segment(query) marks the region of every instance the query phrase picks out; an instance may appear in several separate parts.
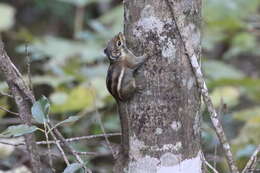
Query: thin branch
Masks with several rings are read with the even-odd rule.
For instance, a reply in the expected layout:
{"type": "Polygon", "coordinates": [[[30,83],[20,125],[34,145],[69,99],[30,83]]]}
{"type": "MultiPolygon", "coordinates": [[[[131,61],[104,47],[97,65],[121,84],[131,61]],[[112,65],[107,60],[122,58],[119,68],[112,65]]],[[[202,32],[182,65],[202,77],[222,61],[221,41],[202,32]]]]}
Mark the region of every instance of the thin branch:
{"type": "Polygon", "coordinates": [[[76,6],[75,16],[74,31],[74,38],[76,38],[78,33],[82,31],[84,22],[85,6],[76,6]]]}
{"type": "Polygon", "coordinates": [[[55,143],[57,146],[65,162],[68,167],[70,164],[66,155],[64,151],[60,145],[60,144],[57,139],[55,135],[51,130],[50,133],[55,142],[55,143]]]}
{"type": "Polygon", "coordinates": [[[227,159],[228,165],[232,173],[239,173],[236,164],[235,164],[231,150],[230,144],[228,142],[222,126],[220,122],[219,117],[214,107],[211,99],[202,73],[201,68],[198,62],[198,58],[194,50],[193,44],[189,36],[190,33],[186,33],[189,32],[195,32],[193,31],[187,31],[187,25],[185,28],[185,25],[183,21],[183,17],[180,18],[179,16],[183,16],[183,14],[179,14],[181,11],[181,9],[178,10],[176,4],[172,4],[177,1],[175,1],[165,0],[168,5],[170,8],[171,13],[175,23],[176,23],[176,27],[179,33],[180,38],[183,44],[185,50],[187,54],[197,81],[200,91],[203,97],[203,100],[207,108],[210,115],[211,120],[214,127],[217,135],[223,148],[226,159],[227,159]],[[175,12],[179,12],[178,14],[175,12]]]}
{"type": "Polygon", "coordinates": [[[107,136],[106,137],[106,132],[102,121],[101,116],[98,110],[96,100],[96,95],[94,95],[91,91],[92,96],[93,94],[94,102],[94,107],[96,116],[100,125],[100,126],[105,138],[107,146],[110,150],[114,159],[116,159],[116,154],[113,149],[111,144],[110,143],[110,142],[107,136]]]}
{"type": "MultiPolygon", "coordinates": [[[[214,151],[214,158],[217,156],[217,144],[215,144],[214,151]]],[[[215,158],[214,160],[213,167],[216,168],[216,164],[217,162],[215,158]]]]}
{"type": "Polygon", "coordinates": [[[220,173],[215,169],[216,168],[211,165],[210,164],[205,158],[204,154],[202,154],[202,158],[205,164],[215,173],[220,173]]]}
{"type": "MultiPolygon", "coordinates": [[[[50,144],[47,144],[48,152],[47,151],[48,155],[48,158],[49,164],[53,172],[55,172],[55,169],[53,167],[53,162],[51,154],[50,144]]],[[[46,123],[44,123],[44,132],[47,143],[49,141],[49,137],[48,132],[47,134],[48,129],[46,125],[46,123]]]]}
{"type": "Polygon", "coordinates": [[[6,96],[12,98],[14,98],[13,95],[6,93],[2,91],[0,91],[0,93],[2,96],[6,96]]]}
{"type": "MultiPolygon", "coordinates": [[[[106,137],[104,136],[110,137],[115,136],[119,136],[122,134],[120,133],[109,133],[107,134],[102,134],[94,135],[86,136],[76,137],[65,139],[67,142],[81,141],[80,140],[92,139],[102,137],[106,137]]],[[[38,145],[54,144],[56,144],[56,142],[61,142],[60,140],[54,141],[56,140],[49,140],[51,141],[46,142],[48,141],[39,141],[35,143],[38,145]]],[[[16,144],[4,142],[5,141],[0,141],[0,143],[6,144],[7,145],[18,146],[25,145],[25,143],[20,143],[16,144]]]]}
{"type": "Polygon", "coordinates": [[[216,169],[205,160],[204,159],[204,163],[215,173],[219,173],[216,169]]]}
{"type": "MultiPolygon", "coordinates": [[[[18,108],[19,115],[21,119],[24,124],[31,125],[32,123],[31,109],[31,105],[35,102],[35,100],[34,96],[24,81],[20,72],[19,71],[12,62],[4,49],[4,45],[2,41],[0,39],[0,71],[3,75],[13,96],[14,96],[15,101],[18,108]]],[[[25,140],[27,148],[27,150],[30,160],[32,172],[35,173],[41,172],[42,168],[39,155],[37,152],[37,147],[35,141],[34,134],[28,134],[26,135],[25,136],[25,140]]]]}
{"type": "Polygon", "coordinates": [[[33,93],[33,86],[31,74],[31,57],[29,55],[28,49],[28,45],[26,42],[25,48],[27,63],[27,72],[29,84],[29,87],[32,93],[33,93]]]}
{"type": "Polygon", "coordinates": [[[257,160],[257,156],[260,151],[260,145],[258,145],[258,146],[250,158],[242,172],[242,173],[246,173],[250,171],[248,170],[253,170],[251,169],[256,166],[253,165],[255,165],[257,160]]]}
{"type": "Polygon", "coordinates": [[[19,116],[19,113],[13,112],[1,106],[0,105],[0,109],[4,111],[14,115],[19,116]]]}
{"type": "Polygon", "coordinates": [[[105,153],[91,152],[76,152],[78,151],[74,152],[79,155],[83,155],[92,156],[101,156],[109,154],[112,154],[110,153],[105,153]]]}
{"type": "Polygon", "coordinates": [[[92,173],[92,171],[88,168],[86,167],[83,161],[80,157],[76,152],[73,147],[69,146],[71,145],[69,144],[58,130],[59,129],[54,128],[54,132],[57,136],[57,138],[59,138],[63,144],[70,152],[76,159],[80,164],[84,165],[83,167],[85,171],[85,172],[92,173]]]}

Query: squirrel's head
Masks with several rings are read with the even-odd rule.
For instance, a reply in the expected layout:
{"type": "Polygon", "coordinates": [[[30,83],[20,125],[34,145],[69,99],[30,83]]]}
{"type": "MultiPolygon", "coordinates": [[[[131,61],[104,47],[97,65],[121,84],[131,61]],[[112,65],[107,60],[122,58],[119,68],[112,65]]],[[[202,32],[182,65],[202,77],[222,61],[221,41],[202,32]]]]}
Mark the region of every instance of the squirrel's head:
{"type": "Polygon", "coordinates": [[[124,48],[126,43],[124,34],[120,32],[120,33],[115,36],[108,42],[107,46],[104,50],[104,52],[108,58],[110,62],[113,62],[118,60],[122,54],[124,48]]]}

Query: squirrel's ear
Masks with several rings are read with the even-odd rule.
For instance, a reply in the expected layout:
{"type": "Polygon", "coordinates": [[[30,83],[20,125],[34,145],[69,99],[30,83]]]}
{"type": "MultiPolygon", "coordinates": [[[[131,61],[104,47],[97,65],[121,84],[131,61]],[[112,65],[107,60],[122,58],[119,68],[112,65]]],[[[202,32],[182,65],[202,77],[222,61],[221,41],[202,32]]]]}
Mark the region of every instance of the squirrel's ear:
{"type": "Polygon", "coordinates": [[[125,44],[125,40],[126,42],[124,34],[121,32],[120,31],[118,35],[120,40],[123,44],[125,44]]]}

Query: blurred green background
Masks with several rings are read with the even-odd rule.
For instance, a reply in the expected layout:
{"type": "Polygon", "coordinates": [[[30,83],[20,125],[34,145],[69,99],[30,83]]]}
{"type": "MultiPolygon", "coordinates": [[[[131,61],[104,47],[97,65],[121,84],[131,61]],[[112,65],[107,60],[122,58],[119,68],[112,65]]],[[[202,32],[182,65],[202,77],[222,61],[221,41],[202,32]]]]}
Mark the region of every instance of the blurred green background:
{"type": "MultiPolygon", "coordinates": [[[[105,79],[108,62],[103,54],[103,49],[110,38],[123,29],[123,11],[122,2],[117,0],[1,0],[0,7],[0,30],[7,52],[27,80],[27,66],[30,61],[34,93],[38,99],[43,95],[49,98],[51,105],[51,119],[55,122],[63,120],[72,115],[81,115],[80,121],[63,126],[60,129],[66,137],[89,135],[102,133],[94,110],[98,109],[107,132],[118,132],[120,128],[114,100],[108,93],[105,86],[105,79]]],[[[202,31],[203,39],[202,43],[203,49],[202,66],[213,101],[221,115],[221,119],[228,137],[231,142],[233,153],[240,169],[242,169],[255,148],[260,142],[260,0],[204,0],[203,5],[203,23],[202,31]]],[[[222,173],[229,172],[217,139],[210,122],[208,113],[203,110],[202,139],[203,149],[206,159],[222,173]]],[[[95,172],[111,172],[113,160],[102,138],[72,143],[77,151],[90,151],[104,153],[99,156],[84,156],[88,166],[95,172]]],[[[28,161],[23,161],[23,150],[0,145],[0,170],[9,170],[26,165],[28,161]]],[[[19,123],[17,117],[0,110],[0,131],[4,130],[10,125],[19,123]]],[[[0,96],[0,105],[12,111],[17,111],[13,100],[4,96],[0,96]]],[[[66,166],[58,156],[55,160],[56,169],[61,172],[66,166]]],[[[8,92],[6,84],[1,76],[0,92],[8,92]]],[[[44,140],[44,134],[36,132],[37,140],[44,140]]],[[[111,142],[119,143],[119,137],[111,137],[111,142]]],[[[41,150],[47,150],[42,145],[41,150]]]]}

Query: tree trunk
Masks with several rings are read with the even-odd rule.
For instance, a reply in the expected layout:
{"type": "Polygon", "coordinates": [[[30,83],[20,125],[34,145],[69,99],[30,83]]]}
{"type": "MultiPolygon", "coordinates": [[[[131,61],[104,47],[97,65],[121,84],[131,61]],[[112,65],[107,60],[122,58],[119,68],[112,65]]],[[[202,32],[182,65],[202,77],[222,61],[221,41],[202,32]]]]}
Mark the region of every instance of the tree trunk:
{"type": "Polygon", "coordinates": [[[179,32],[174,21],[175,17],[169,3],[173,3],[178,9],[178,14],[182,14],[182,23],[187,30],[185,34],[189,34],[197,57],[200,57],[200,30],[201,8],[201,0],[141,0],[129,0],[124,3],[125,15],[125,26],[124,30],[126,37],[128,48],[137,56],[141,55],[145,53],[150,56],[147,62],[139,69],[138,74],[141,80],[138,81],[143,89],[137,94],[133,98],[128,104],[129,134],[129,145],[130,149],[127,157],[121,158],[127,163],[121,168],[114,172],[145,173],[198,173],[202,172],[203,162],[200,141],[200,95],[196,81],[179,32]]]}

